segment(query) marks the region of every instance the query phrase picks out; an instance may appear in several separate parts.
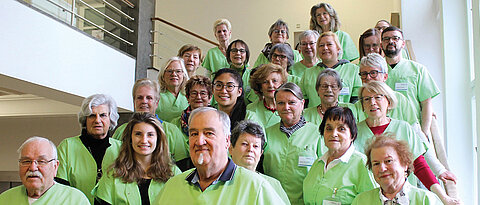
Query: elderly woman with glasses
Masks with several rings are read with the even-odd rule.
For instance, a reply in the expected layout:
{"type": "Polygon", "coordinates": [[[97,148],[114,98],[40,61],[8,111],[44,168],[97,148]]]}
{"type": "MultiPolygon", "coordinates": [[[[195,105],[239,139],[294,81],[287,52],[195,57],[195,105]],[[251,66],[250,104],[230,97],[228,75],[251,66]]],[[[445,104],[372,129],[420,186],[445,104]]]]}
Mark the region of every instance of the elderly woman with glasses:
{"type": "Polygon", "coordinates": [[[158,81],[160,85],[160,97],[156,113],[161,120],[170,121],[179,116],[182,111],[188,107],[188,102],[184,94],[184,88],[186,83],[189,78],[186,71],[183,59],[176,57],[171,57],[167,62],[163,68],[160,71],[158,75],[158,81]]]}
{"type": "MultiPolygon", "coordinates": [[[[414,159],[414,173],[423,184],[430,190],[437,194],[446,204],[450,204],[454,199],[447,196],[425,160],[424,155],[428,148],[427,146],[413,130],[409,123],[391,118],[387,116],[387,112],[396,106],[397,100],[393,91],[389,86],[382,82],[376,81],[372,81],[365,84],[360,88],[359,93],[364,112],[368,115],[367,119],[357,124],[358,130],[358,138],[355,142],[355,147],[360,151],[364,151],[366,146],[366,142],[374,136],[386,133],[395,133],[398,140],[402,140],[407,142],[414,159]]],[[[416,184],[416,179],[412,177],[408,177],[411,184],[416,184]]]]}
{"type": "MultiPolygon", "coordinates": [[[[265,149],[266,144],[266,140],[264,132],[262,126],[255,122],[249,120],[245,120],[239,122],[236,127],[232,130],[230,139],[231,145],[229,148],[229,152],[234,163],[245,168],[249,169],[251,171],[256,172],[261,157],[265,149]]],[[[271,177],[257,172],[260,175],[270,183],[285,204],[289,204],[288,196],[287,196],[280,183],[277,179],[271,177]]]]}
{"type": "Polygon", "coordinates": [[[320,104],[321,100],[315,88],[316,78],[321,71],[327,68],[335,69],[339,74],[342,81],[342,90],[340,90],[339,102],[348,103],[356,102],[359,88],[361,87],[361,80],[358,74],[359,67],[344,59],[340,59],[342,51],[337,35],[331,32],[325,32],[320,35],[317,44],[317,53],[322,62],[311,68],[305,71],[300,83],[302,90],[309,101],[308,103],[308,107],[314,107],[320,104]]]}
{"type": "Polygon", "coordinates": [[[163,189],[164,185],[170,177],[182,173],[171,161],[166,137],[161,124],[155,116],[149,113],[135,113],[123,132],[122,143],[118,157],[112,165],[108,168],[106,173],[101,178],[93,191],[96,198],[96,203],[105,204],[152,204],[157,194],[163,189]]]}
{"type": "Polygon", "coordinates": [[[316,83],[316,89],[321,102],[318,106],[305,109],[304,116],[307,121],[315,124],[320,125],[327,109],[338,106],[345,107],[354,108],[353,104],[347,103],[343,103],[338,101],[338,97],[342,88],[342,83],[338,72],[333,69],[327,68],[320,73],[317,78],[316,83]]]}
{"type": "Polygon", "coordinates": [[[340,30],[340,21],[336,11],[330,4],[326,3],[322,3],[315,5],[311,8],[310,13],[311,17],[310,22],[310,29],[318,31],[321,34],[325,32],[334,32],[338,36],[342,50],[344,51],[342,56],[340,56],[341,59],[345,59],[351,61],[356,60],[359,56],[357,49],[353,41],[349,35],[345,32],[340,30]]]}
{"type": "Polygon", "coordinates": [[[342,107],[331,107],[326,112],[319,129],[328,150],[325,154],[315,161],[303,182],[304,200],[305,204],[351,204],[356,195],[363,192],[372,189],[376,186],[373,177],[365,166],[366,160],[365,155],[355,150],[354,142],[357,137],[357,130],[354,117],[350,109],[342,107]]]}
{"type": "Polygon", "coordinates": [[[293,83],[289,82],[279,87],[275,93],[275,97],[276,107],[281,120],[280,122],[273,125],[266,130],[268,146],[264,154],[263,168],[266,174],[275,178],[280,181],[292,204],[303,204],[303,181],[313,163],[325,150],[316,125],[306,121],[302,115],[304,104],[303,95],[300,88],[293,83]]]}
{"type": "Polygon", "coordinates": [[[410,151],[409,145],[404,141],[394,139],[396,138],[381,135],[374,138],[368,146],[366,150],[367,160],[367,168],[372,171],[376,182],[380,185],[380,187],[362,193],[357,196],[352,203],[352,205],[363,204],[379,205],[390,204],[412,204],[419,205],[442,204],[442,202],[431,192],[413,186],[408,182],[407,177],[412,173],[413,165],[413,155],[410,151]]]}
{"type": "MultiPolygon", "coordinates": [[[[279,19],[273,24],[272,24],[268,32],[269,40],[270,38],[270,43],[267,43],[264,48],[259,55],[253,67],[257,67],[262,64],[267,64],[270,62],[268,58],[271,52],[271,48],[275,45],[279,43],[286,44],[290,46],[287,42],[289,38],[289,31],[287,23],[280,19],[279,19]]],[[[293,53],[294,58],[293,59],[294,62],[298,62],[298,61],[302,60],[302,56],[300,54],[297,50],[294,50],[293,53]]]]}
{"type": "Polygon", "coordinates": [[[306,30],[300,34],[298,39],[299,41],[299,45],[300,51],[303,57],[304,58],[300,61],[293,64],[290,70],[290,74],[301,78],[306,70],[316,65],[319,61],[318,57],[317,59],[317,54],[316,45],[319,35],[318,31],[312,30],[306,30]]]}
{"type": "Polygon", "coordinates": [[[214,73],[222,68],[230,67],[226,57],[227,55],[227,48],[230,42],[231,34],[231,28],[232,30],[231,23],[226,19],[219,19],[214,22],[213,26],[213,30],[215,37],[219,43],[218,47],[211,48],[207,53],[203,62],[202,63],[202,67],[206,68],[210,73],[214,73]]]}
{"type": "Polygon", "coordinates": [[[272,47],[269,55],[268,58],[271,63],[281,66],[287,73],[288,75],[287,78],[288,82],[292,82],[298,85],[300,82],[301,78],[293,75],[288,74],[291,71],[290,68],[295,62],[294,59],[294,54],[290,46],[286,44],[281,44],[279,43],[272,47]]]}
{"type": "Polygon", "coordinates": [[[287,74],[285,70],[280,66],[275,64],[264,64],[257,68],[250,77],[250,84],[252,88],[257,95],[260,100],[255,101],[247,106],[247,110],[251,111],[256,114],[257,117],[265,129],[279,122],[280,120],[276,107],[275,99],[274,95],[276,90],[283,84],[287,81],[287,74]]]}

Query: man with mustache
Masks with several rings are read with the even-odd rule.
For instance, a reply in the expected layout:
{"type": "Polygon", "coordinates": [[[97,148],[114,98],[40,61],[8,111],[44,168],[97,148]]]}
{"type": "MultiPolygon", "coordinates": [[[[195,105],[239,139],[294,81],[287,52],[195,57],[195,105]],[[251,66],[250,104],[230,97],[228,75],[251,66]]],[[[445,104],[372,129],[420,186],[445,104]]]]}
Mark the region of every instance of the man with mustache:
{"type": "Polygon", "coordinates": [[[189,141],[190,155],[195,168],[174,177],[170,178],[158,196],[154,204],[285,204],[268,181],[256,173],[236,165],[228,156],[228,150],[230,146],[230,121],[227,114],[214,108],[208,107],[201,107],[192,111],[188,120],[189,128],[189,141]]]}
{"type": "Polygon", "coordinates": [[[90,204],[85,195],[80,191],[74,188],[60,184],[55,183],[54,178],[56,174],[59,163],[57,159],[57,153],[55,145],[48,139],[40,137],[31,137],[22,144],[18,150],[20,156],[19,163],[19,175],[23,185],[12,188],[6,191],[0,195],[0,204],[31,204],[35,202],[35,204],[90,204]]]}
{"type": "Polygon", "coordinates": [[[438,88],[426,67],[414,61],[403,59],[401,51],[405,46],[403,35],[403,33],[399,28],[392,26],[383,29],[381,42],[382,46],[388,66],[388,78],[385,83],[394,90],[403,94],[413,105],[421,123],[422,130],[427,136],[429,132],[433,114],[432,99],[440,93],[438,88]]]}

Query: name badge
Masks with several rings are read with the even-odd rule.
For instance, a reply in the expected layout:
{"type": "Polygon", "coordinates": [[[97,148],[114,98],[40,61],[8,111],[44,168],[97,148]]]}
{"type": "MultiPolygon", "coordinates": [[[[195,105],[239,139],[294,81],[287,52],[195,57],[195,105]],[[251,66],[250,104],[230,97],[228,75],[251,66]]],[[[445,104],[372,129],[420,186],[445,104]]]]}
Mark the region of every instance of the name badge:
{"type": "Polygon", "coordinates": [[[343,87],[340,92],[340,95],[350,95],[349,87],[343,87]]]}
{"type": "Polygon", "coordinates": [[[395,91],[408,91],[408,83],[395,83],[395,91]]]}
{"type": "Polygon", "coordinates": [[[298,161],[298,166],[302,167],[311,166],[312,166],[315,160],[315,158],[313,157],[303,156],[299,156],[298,161]]]}
{"type": "Polygon", "coordinates": [[[341,202],[327,200],[323,200],[323,203],[321,204],[326,205],[341,205],[341,202]]]}

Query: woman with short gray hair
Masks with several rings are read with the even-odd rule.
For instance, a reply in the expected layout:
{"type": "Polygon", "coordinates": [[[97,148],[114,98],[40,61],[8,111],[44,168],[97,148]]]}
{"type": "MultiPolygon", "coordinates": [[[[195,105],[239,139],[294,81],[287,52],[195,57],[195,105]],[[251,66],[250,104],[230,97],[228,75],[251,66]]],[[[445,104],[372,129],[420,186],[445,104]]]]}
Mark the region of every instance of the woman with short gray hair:
{"type": "Polygon", "coordinates": [[[293,64],[290,70],[290,74],[297,76],[301,78],[306,70],[316,65],[318,62],[316,44],[319,37],[319,33],[317,31],[313,30],[306,30],[300,34],[298,39],[299,41],[300,51],[303,57],[304,58],[300,61],[293,64]]]}

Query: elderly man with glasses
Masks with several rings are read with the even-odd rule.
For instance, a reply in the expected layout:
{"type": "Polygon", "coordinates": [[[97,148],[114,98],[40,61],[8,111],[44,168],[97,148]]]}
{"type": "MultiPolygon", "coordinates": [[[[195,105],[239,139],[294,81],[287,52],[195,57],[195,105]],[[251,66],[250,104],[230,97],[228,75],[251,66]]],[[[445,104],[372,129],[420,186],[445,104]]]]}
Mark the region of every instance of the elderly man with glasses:
{"type": "Polygon", "coordinates": [[[80,191],[74,188],[60,184],[55,183],[54,179],[60,162],[57,159],[57,153],[55,145],[48,139],[40,137],[31,137],[22,144],[18,150],[20,156],[19,163],[19,175],[23,185],[12,188],[6,191],[0,195],[0,204],[79,204],[90,204],[86,196],[80,191]]]}

